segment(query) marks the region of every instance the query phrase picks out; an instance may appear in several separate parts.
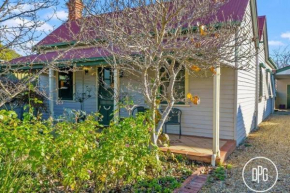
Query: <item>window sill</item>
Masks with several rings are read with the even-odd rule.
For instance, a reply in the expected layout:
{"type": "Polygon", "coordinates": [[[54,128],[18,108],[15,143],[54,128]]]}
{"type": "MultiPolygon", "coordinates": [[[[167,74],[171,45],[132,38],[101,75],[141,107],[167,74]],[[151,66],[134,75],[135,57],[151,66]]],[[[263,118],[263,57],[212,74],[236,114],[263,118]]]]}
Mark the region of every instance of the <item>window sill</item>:
{"type": "Polygon", "coordinates": [[[72,102],[76,103],[78,101],[72,100],[60,100],[58,101],[68,102],[72,102]]]}

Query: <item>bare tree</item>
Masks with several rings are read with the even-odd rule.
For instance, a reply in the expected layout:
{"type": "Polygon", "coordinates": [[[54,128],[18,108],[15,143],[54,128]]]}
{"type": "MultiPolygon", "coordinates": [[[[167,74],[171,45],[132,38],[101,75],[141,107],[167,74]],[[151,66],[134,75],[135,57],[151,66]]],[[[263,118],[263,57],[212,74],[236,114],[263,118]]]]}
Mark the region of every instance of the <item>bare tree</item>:
{"type": "MultiPolygon", "coordinates": [[[[228,1],[198,0],[117,0],[108,0],[106,1],[89,1],[86,7],[86,13],[89,17],[83,20],[84,26],[82,33],[82,39],[91,45],[99,48],[101,54],[106,54],[105,60],[110,64],[112,68],[123,71],[138,80],[141,86],[141,91],[145,99],[146,103],[153,111],[152,115],[154,120],[158,110],[158,105],[162,100],[166,105],[161,114],[160,121],[156,124],[156,128],[152,132],[153,143],[157,143],[158,137],[167,118],[175,103],[180,102],[197,101],[199,97],[194,97],[189,93],[179,92],[176,86],[179,79],[184,78],[184,74],[180,75],[182,71],[186,71],[193,76],[199,76],[203,75],[212,76],[216,75],[215,69],[222,66],[236,69],[249,70],[249,62],[257,54],[253,46],[254,37],[250,27],[251,23],[251,19],[246,20],[243,24],[242,21],[244,17],[250,17],[249,15],[241,16],[242,18],[236,15],[223,15],[223,12],[218,10],[228,1]],[[97,34],[93,40],[91,34],[97,34]]],[[[115,95],[119,97],[120,93],[115,95]]]]}
{"type": "MultiPolygon", "coordinates": [[[[33,53],[32,46],[43,34],[47,30],[45,25],[49,20],[50,18],[45,19],[41,17],[41,12],[47,9],[58,5],[58,0],[5,0],[0,2],[0,58],[6,58],[7,50],[11,49],[21,51],[26,54],[29,54],[33,53]]],[[[25,73],[29,74],[29,78],[19,82],[11,84],[11,81],[4,81],[3,77],[0,81],[0,87],[1,91],[0,98],[0,107],[4,104],[11,99],[28,88],[28,83],[36,80],[39,74],[40,73],[25,73]]],[[[22,73],[20,66],[14,66],[10,65],[3,61],[1,67],[0,76],[7,76],[13,74],[22,73]]],[[[30,64],[24,64],[28,66],[30,64]]]]}
{"type": "Polygon", "coordinates": [[[31,47],[26,47],[35,41],[41,34],[36,32],[41,30],[41,28],[48,20],[39,17],[41,16],[40,12],[53,6],[58,5],[58,0],[5,0],[0,3],[0,43],[4,46],[0,48],[0,54],[2,49],[8,48],[26,50],[30,50],[31,47]]]}
{"type": "MultiPolygon", "coordinates": [[[[198,103],[199,98],[183,91],[178,84],[179,80],[184,79],[186,73],[195,77],[205,76],[210,77],[216,74],[215,68],[226,67],[238,70],[250,70],[249,62],[257,54],[253,44],[257,37],[253,37],[253,33],[251,29],[252,22],[250,13],[239,15],[234,13],[225,15],[221,8],[228,1],[223,0],[122,0],[94,0],[85,2],[85,17],[76,21],[69,21],[65,23],[71,40],[75,40],[75,44],[64,50],[56,50],[56,55],[53,59],[47,60],[42,70],[38,71],[35,77],[51,68],[58,71],[58,59],[62,59],[64,55],[71,54],[70,50],[76,47],[93,47],[98,55],[103,57],[112,68],[118,71],[122,71],[140,86],[134,87],[129,80],[127,87],[142,94],[145,101],[152,111],[152,120],[155,120],[159,112],[158,107],[161,101],[165,105],[152,133],[152,140],[155,145],[165,122],[175,103],[180,102],[189,104],[198,103]],[[77,26],[78,32],[73,32],[71,25],[77,26]]],[[[113,94],[117,100],[123,95],[122,91],[117,91],[113,94]]],[[[73,61],[67,60],[67,66],[73,66],[73,61]]],[[[84,54],[78,54],[77,58],[87,58],[84,54]]],[[[68,42],[68,40],[57,37],[60,42],[68,42]]],[[[15,96],[11,93],[7,92],[7,98],[15,96]]],[[[32,58],[29,64],[33,63],[38,58],[32,58]]],[[[27,81],[35,80],[34,77],[27,81]]]]}
{"type": "Polygon", "coordinates": [[[290,65],[290,51],[289,46],[284,47],[286,48],[280,48],[273,51],[272,57],[275,62],[277,65],[278,69],[281,68],[285,67],[290,65]]]}

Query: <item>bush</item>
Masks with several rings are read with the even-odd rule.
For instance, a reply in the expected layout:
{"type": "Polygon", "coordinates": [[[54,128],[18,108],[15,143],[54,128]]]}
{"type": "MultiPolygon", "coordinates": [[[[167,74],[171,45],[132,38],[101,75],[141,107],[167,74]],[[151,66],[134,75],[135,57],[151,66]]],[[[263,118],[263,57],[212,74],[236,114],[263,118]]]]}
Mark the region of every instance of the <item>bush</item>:
{"type": "Polygon", "coordinates": [[[151,145],[150,141],[150,129],[152,125],[146,121],[146,115],[140,115],[136,118],[127,118],[118,124],[112,124],[111,126],[100,131],[100,126],[96,118],[99,115],[89,115],[86,121],[78,123],[62,122],[53,125],[51,121],[43,121],[33,116],[31,112],[25,113],[23,121],[19,120],[15,112],[10,111],[0,110],[0,192],[27,192],[90,191],[96,192],[116,188],[145,179],[148,172],[157,174],[159,170],[159,164],[156,160],[157,148],[151,145]]]}
{"type": "Polygon", "coordinates": [[[219,180],[224,181],[226,177],[226,171],[224,167],[225,166],[218,166],[213,172],[213,177],[217,180],[219,180]]]}

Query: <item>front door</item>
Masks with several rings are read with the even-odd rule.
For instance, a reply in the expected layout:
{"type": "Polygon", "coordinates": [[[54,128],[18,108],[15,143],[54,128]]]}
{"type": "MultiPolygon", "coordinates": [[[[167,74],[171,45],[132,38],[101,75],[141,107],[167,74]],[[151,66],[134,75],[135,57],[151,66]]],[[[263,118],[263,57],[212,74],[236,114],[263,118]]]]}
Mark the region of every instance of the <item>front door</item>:
{"type": "Polygon", "coordinates": [[[287,109],[290,109],[290,85],[287,85],[287,109]]]}
{"type": "Polygon", "coordinates": [[[98,99],[98,103],[99,112],[103,117],[100,123],[106,126],[108,126],[110,122],[113,118],[114,100],[114,77],[113,72],[111,68],[99,68],[98,72],[99,74],[99,80],[98,99]]]}

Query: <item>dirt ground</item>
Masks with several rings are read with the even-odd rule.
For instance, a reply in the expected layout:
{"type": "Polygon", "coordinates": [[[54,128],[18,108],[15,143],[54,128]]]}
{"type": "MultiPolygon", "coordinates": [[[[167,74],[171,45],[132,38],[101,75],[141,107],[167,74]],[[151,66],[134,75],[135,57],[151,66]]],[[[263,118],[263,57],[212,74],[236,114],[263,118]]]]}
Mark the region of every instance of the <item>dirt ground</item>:
{"type": "Polygon", "coordinates": [[[275,186],[269,192],[290,192],[290,115],[280,114],[282,113],[276,113],[268,118],[267,120],[259,125],[259,129],[250,134],[248,138],[243,145],[237,148],[227,161],[226,164],[231,164],[233,167],[226,174],[226,180],[224,181],[215,180],[212,182],[208,181],[205,185],[200,192],[210,192],[208,193],[217,192],[225,192],[229,193],[242,192],[251,192],[246,186],[243,181],[242,175],[242,171],[244,166],[250,159],[255,157],[260,156],[266,157],[270,159],[276,164],[278,171],[279,175],[278,180],[275,186]]]}

